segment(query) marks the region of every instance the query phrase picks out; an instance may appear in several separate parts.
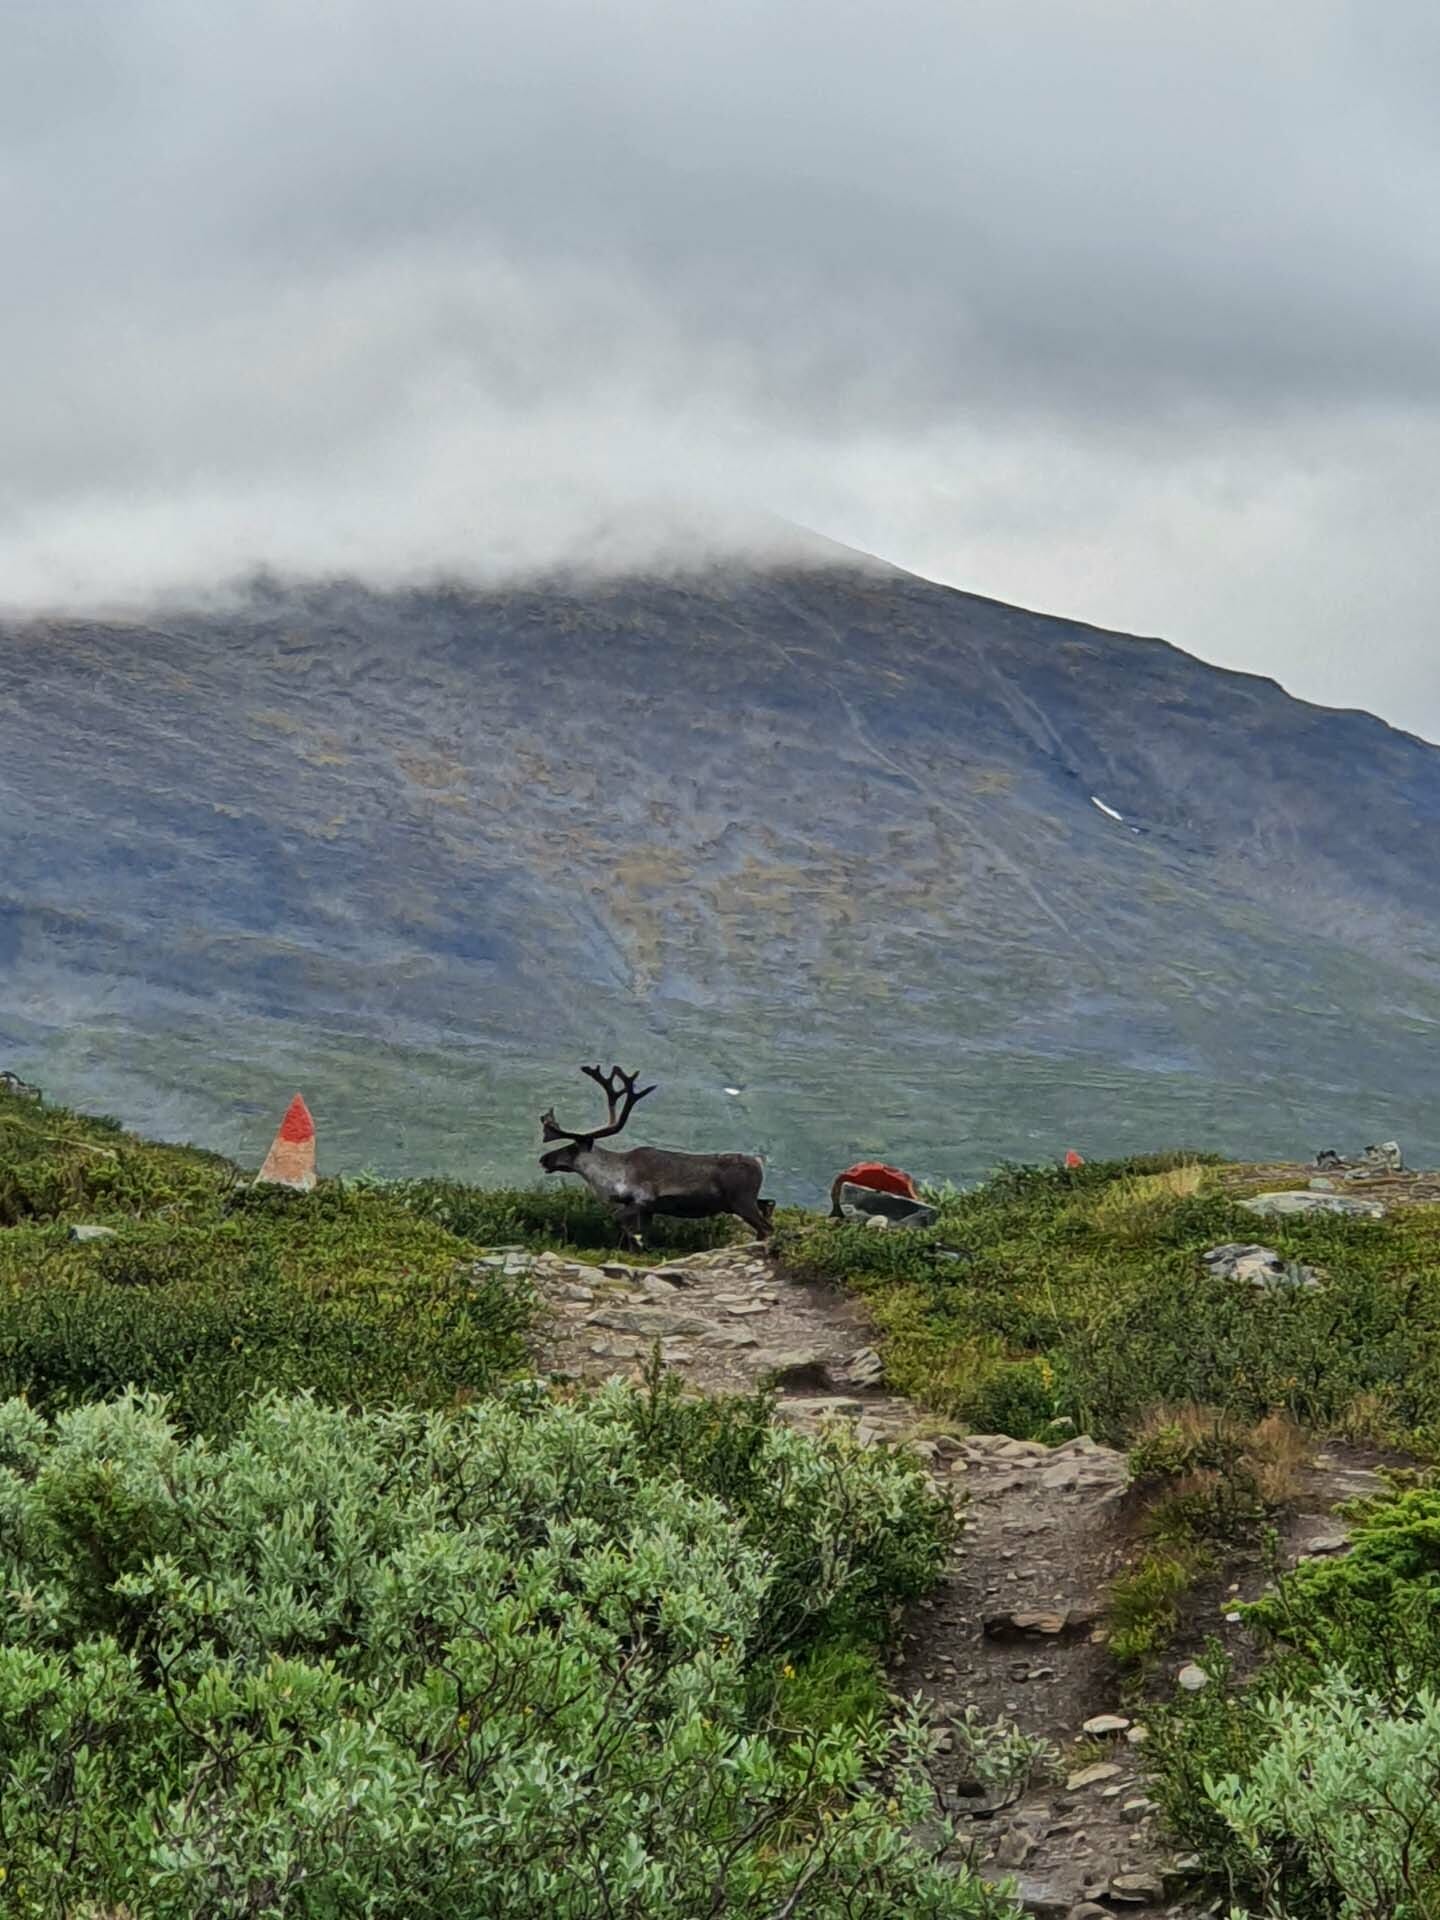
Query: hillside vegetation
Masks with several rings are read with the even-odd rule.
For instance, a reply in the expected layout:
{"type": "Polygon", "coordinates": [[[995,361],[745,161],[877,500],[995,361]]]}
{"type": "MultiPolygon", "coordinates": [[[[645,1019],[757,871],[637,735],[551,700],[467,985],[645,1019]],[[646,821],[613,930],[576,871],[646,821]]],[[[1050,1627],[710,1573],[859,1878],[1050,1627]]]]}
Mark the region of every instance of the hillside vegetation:
{"type": "MultiPolygon", "coordinates": [[[[765,1400],[687,1397],[672,1372],[590,1393],[528,1378],[529,1283],[479,1256],[515,1244],[603,1264],[615,1247],[607,1217],[571,1188],[488,1192],[445,1181],[325,1183],[309,1197],[250,1186],[223,1159],[0,1093],[0,1578],[11,1601],[0,1618],[0,1912],[34,1920],[493,1915],[998,1920],[1013,1909],[952,1850],[927,1769],[936,1735],[886,1691],[878,1653],[965,1541],[917,1460],[834,1428],[810,1436],[774,1422],[765,1400]]],[[[790,1210],[779,1217],[778,1251],[789,1276],[829,1281],[866,1302],[892,1388],[909,1393],[930,1426],[1053,1440],[1079,1428],[1131,1452],[1134,1554],[1109,1596],[1115,1688],[1149,1696],[1151,1786],[1176,1837],[1247,1913],[1271,1920],[1431,1920],[1440,1909],[1440,1557],[1440,1209],[1416,1205],[1373,1219],[1257,1219],[1237,1207],[1244,1175],[1193,1155],[1062,1170],[1010,1169],[971,1193],[941,1192],[933,1230],[883,1233],[790,1210]],[[1248,1669],[1212,1647],[1209,1686],[1168,1706],[1153,1698],[1157,1661],[1184,1625],[1190,1594],[1258,1553],[1323,1435],[1403,1449],[1412,1467],[1352,1517],[1353,1553],[1287,1573],[1251,1608],[1248,1669]],[[1318,1287],[1255,1288],[1209,1275],[1201,1256],[1220,1242],[1262,1238],[1321,1277],[1318,1287]]],[[[732,1227],[680,1225],[656,1254],[726,1241],[732,1227]]]]}
{"type": "Polygon", "coordinates": [[[923,1846],[911,1834],[936,1809],[923,1762],[931,1735],[885,1699],[873,1654],[897,1607],[927,1590],[951,1541],[951,1511],[913,1461],[774,1425],[763,1401],[684,1400],[672,1379],[567,1402],[520,1375],[530,1301],[515,1282],[475,1264],[476,1242],[526,1231],[539,1242],[605,1241],[603,1218],[551,1197],[327,1185],[309,1197],[248,1186],[214,1156],[134,1140],[109,1123],[0,1096],[0,1394],[0,1579],[12,1600],[0,1622],[0,1911],[32,1920],[420,1914],[457,1919],[774,1914],[999,1920],[1009,1903],[970,1874],[936,1865],[943,1822],[923,1846]]]}
{"type": "Polygon", "coordinates": [[[799,1214],[782,1217],[779,1251],[791,1271],[836,1279],[862,1294],[885,1336],[889,1377],[923,1403],[977,1429],[1041,1438],[1059,1417],[1117,1445],[1131,1441],[1156,1405],[1193,1402],[1251,1422],[1281,1412],[1306,1427],[1390,1442],[1433,1456],[1440,1450],[1440,1209],[1413,1206],[1379,1220],[1331,1216],[1260,1220],[1236,1205],[1242,1186],[1196,1156],[1160,1155],[1119,1163],[1006,1171],[973,1192],[939,1194],[939,1224],[927,1233],[884,1234],[799,1214]],[[1257,1290],[1210,1274],[1201,1257],[1219,1244],[1263,1240],[1283,1256],[1325,1274],[1324,1287],[1257,1290]]]}

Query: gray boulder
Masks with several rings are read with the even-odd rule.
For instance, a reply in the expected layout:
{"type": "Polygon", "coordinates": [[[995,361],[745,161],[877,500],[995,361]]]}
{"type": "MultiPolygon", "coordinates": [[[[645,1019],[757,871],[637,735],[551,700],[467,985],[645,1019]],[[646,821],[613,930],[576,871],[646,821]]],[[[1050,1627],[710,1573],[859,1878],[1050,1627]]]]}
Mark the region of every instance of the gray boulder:
{"type": "Polygon", "coordinates": [[[1324,1214],[1341,1214],[1379,1219],[1384,1216],[1385,1209],[1375,1201],[1359,1200],[1343,1194],[1302,1190],[1262,1194],[1240,1202],[1242,1208],[1261,1217],[1279,1217],[1324,1214]]]}
{"type": "Polygon", "coordinates": [[[848,1382],[857,1386],[879,1386],[884,1380],[884,1365],[880,1355],[873,1347],[864,1347],[853,1354],[845,1364],[844,1375],[848,1382]]]}
{"type": "Polygon", "coordinates": [[[1316,1289],[1321,1285],[1320,1277],[1314,1269],[1295,1261],[1286,1261],[1274,1248],[1252,1243],[1226,1243],[1209,1251],[1201,1258],[1214,1277],[1237,1280],[1258,1288],[1273,1290],[1293,1288],[1316,1289]]]}

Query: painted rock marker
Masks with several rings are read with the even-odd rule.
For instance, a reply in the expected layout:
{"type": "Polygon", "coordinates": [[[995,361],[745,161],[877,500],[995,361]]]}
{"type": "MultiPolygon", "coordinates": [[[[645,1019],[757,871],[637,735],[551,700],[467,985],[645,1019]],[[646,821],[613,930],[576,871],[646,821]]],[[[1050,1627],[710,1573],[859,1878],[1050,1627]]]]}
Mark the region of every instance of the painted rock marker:
{"type": "Polygon", "coordinates": [[[316,1155],[314,1122],[302,1096],[297,1093],[288,1108],[257,1178],[257,1183],[279,1184],[301,1191],[310,1191],[316,1185],[316,1155]]]}

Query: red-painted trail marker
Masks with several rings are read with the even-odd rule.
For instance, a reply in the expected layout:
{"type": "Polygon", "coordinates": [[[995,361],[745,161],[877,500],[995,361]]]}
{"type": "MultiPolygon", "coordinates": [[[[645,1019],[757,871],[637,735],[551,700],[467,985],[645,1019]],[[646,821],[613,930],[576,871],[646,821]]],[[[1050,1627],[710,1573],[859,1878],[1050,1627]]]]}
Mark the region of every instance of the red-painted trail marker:
{"type": "Polygon", "coordinates": [[[315,1125],[303,1097],[297,1093],[288,1108],[258,1176],[258,1182],[278,1184],[302,1191],[310,1191],[316,1183],[315,1125]]]}
{"type": "Polygon", "coordinates": [[[1064,1166],[1069,1169],[1083,1167],[1085,1162],[1082,1156],[1073,1149],[1068,1149],[1064,1158],[1064,1166]]]}

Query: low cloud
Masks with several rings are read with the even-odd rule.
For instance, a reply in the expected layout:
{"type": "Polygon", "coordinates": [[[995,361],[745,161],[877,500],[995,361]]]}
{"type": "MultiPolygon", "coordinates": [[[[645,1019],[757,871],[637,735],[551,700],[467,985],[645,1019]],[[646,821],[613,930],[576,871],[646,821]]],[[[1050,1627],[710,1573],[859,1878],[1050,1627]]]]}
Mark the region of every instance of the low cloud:
{"type": "Polygon", "coordinates": [[[0,217],[13,291],[0,318],[6,457],[0,480],[0,602],[79,608],[208,589],[257,566],[397,579],[438,571],[494,580],[558,565],[633,566],[806,550],[792,522],[981,593],[1148,632],[1440,737],[1440,672],[1430,660],[1430,500],[1440,475],[1440,248],[1432,220],[1440,163],[1432,109],[1440,23],[1414,0],[1375,13],[1328,0],[1170,10],[1129,0],[902,0],[895,6],[547,0],[505,11],[442,0],[338,0],[300,11],[270,0],[227,14],[164,0],[55,0],[0,28],[0,217]]]}

